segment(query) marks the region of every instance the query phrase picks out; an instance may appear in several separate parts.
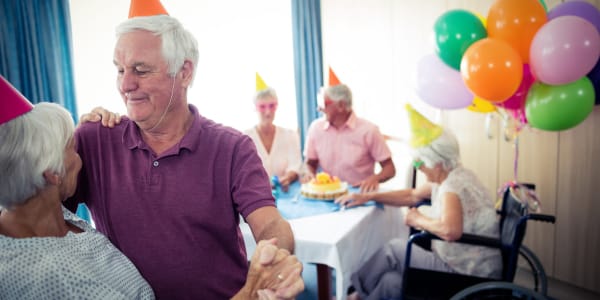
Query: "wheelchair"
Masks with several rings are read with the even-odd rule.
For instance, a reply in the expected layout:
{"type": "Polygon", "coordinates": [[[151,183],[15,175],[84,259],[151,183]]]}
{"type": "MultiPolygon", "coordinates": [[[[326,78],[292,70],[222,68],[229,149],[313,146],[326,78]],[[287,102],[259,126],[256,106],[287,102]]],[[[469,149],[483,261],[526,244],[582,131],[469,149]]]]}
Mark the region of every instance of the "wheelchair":
{"type": "Polygon", "coordinates": [[[431,240],[440,238],[428,232],[412,230],[407,244],[403,280],[403,300],[419,299],[547,299],[547,279],[542,264],[532,251],[522,244],[526,231],[526,227],[529,220],[555,223],[555,216],[532,213],[530,203],[521,200],[512,192],[513,188],[534,189],[534,184],[522,184],[510,188],[506,188],[503,194],[501,208],[498,212],[500,219],[500,233],[499,238],[493,238],[464,233],[455,243],[459,243],[496,248],[500,250],[503,264],[502,277],[498,279],[486,278],[461,274],[415,268],[410,266],[411,252],[414,244],[430,251],[431,240]],[[522,257],[531,269],[534,283],[533,290],[512,283],[516,273],[519,256],[522,257]]]}

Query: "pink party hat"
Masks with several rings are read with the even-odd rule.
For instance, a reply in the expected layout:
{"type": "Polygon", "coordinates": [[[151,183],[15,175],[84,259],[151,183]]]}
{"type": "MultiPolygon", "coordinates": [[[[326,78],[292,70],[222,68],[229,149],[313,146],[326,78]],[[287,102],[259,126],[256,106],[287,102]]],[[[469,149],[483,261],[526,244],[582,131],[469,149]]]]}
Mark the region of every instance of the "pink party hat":
{"type": "Polygon", "coordinates": [[[130,8],[129,13],[129,18],[138,17],[160,15],[169,15],[159,0],[131,0],[130,8]]]}
{"type": "Polygon", "coordinates": [[[0,76],[0,124],[3,124],[12,120],[32,110],[33,106],[20,92],[16,89],[2,76],[0,76]]]}

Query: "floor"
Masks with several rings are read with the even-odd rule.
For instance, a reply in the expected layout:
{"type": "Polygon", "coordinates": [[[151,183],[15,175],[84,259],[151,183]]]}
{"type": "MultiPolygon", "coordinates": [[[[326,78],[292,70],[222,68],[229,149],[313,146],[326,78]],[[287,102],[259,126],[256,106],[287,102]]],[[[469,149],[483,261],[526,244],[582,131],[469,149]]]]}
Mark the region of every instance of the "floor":
{"type": "MultiPolygon", "coordinates": [[[[548,278],[548,296],[552,299],[568,300],[572,299],[583,300],[600,300],[600,294],[587,290],[553,278],[548,278]]],[[[532,277],[528,270],[519,269],[515,277],[515,283],[525,287],[533,288],[533,284],[532,277]]]]}
{"type": "MultiPolygon", "coordinates": [[[[551,299],[564,300],[576,299],[579,300],[600,300],[600,294],[592,292],[552,278],[548,278],[548,295],[551,299]]],[[[298,300],[317,300],[316,266],[312,264],[304,264],[303,276],[305,283],[305,291],[296,298],[298,300]]],[[[520,268],[515,278],[515,283],[525,287],[533,288],[533,283],[531,274],[526,270],[520,268]]],[[[335,277],[333,279],[332,287],[335,287],[335,277]]]]}

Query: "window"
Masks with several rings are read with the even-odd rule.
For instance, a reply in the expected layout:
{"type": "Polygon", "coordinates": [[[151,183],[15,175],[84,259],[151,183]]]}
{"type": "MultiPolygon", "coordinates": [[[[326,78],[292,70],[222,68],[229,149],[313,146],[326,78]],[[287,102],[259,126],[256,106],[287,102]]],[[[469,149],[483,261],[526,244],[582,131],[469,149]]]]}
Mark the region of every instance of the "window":
{"type": "MultiPolygon", "coordinates": [[[[291,5],[289,1],[273,0],[223,0],[217,1],[161,0],[171,16],[176,17],[198,40],[200,56],[194,83],[188,92],[188,102],[197,106],[201,114],[217,122],[242,130],[252,127],[258,120],[252,100],[255,89],[255,71],[259,73],[268,85],[276,89],[279,99],[279,106],[275,123],[286,128],[297,129],[297,123],[293,60],[291,5]]],[[[116,87],[116,70],[112,62],[116,26],[127,17],[130,1],[118,0],[70,0],[72,25],[75,81],[79,115],[97,106],[101,106],[124,115],[126,111],[116,87]]]]}

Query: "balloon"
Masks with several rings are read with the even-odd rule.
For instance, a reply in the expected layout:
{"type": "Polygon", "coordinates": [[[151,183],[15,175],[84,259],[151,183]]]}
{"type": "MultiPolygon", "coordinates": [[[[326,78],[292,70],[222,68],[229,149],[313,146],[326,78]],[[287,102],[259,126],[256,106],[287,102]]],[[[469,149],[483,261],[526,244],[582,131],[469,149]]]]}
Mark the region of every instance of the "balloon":
{"type": "Polygon", "coordinates": [[[600,32],[600,11],[593,5],[587,2],[583,1],[570,1],[568,2],[560,3],[549,12],[547,16],[548,20],[552,20],[561,16],[577,16],[582,18],[588,21],[594,25],[596,29],[600,32]]]}
{"type": "Polygon", "coordinates": [[[528,64],[523,64],[523,77],[520,84],[515,93],[506,100],[504,102],[496,103],[496,105],[504,108],[508,110],[514,110],[523,109],[524,105],[529,89],[535,80],[531,72],[530,68],[528,64]]]}
{"type": "Polygon", "coordinates": [[[476,41],[487,36],[486,30],[481,21],[475,14],[465,10],[455,9],[457,10],[451,10],[441,15],[436,21],[434,27],[436,42],[436,52],[443,61],[454,69],[459,70],[461,58],[469,46],[476,41]]]}
{"type": "Polygon", "coordinates": [[[475,112],[486,113],[488,113],[496,111],[496,107],[488,101],[475,96],[472,103],[467,107],[467,110],[475,112]]]}
{"type": "Polygon", "coordinates": [[[461,74],[464,82],[471,92],[480,97],[489,101],[496,102],[503,101],[507,99],[516,92],[522,79],[523,72],[521,59],[517,52],[505,42],[501,40],[489,38],[485,38],[474,43],[465,53],[461,62],[461,74]]]}
{"type": "Polygon", "coordinates": [[[589,22],[579,17],[573,16],[561,16],[550,21],[539,30],[532,41],[530,54],[532,71],[537,80],[547,84],[556,85],[560,85],[575,81],[590,72],[596,63],[600,55],[600,35],[593,25],[589,22]]]}
{"type": "Polygon", "coordinates": [[[430,105],[438,108],[447,109],[456,109],[463,108],[469,105],[473,99],[473,95],[465,86],[462,80],[460,73],[448,66],[443,62],[434,54],[430,54],[423,57],[419,62],[417,68],[417,93],[421,99],[430,105]]]}
{"type": "Polygon", "coordinates": [[[534,83],[531,88],[526,101],[525,108],[526,116],[530,126],[543,130],[552,131],[566,130],[575,126],[582,122],[593,111],[595,93],[592,85],[589,79],[585,76],[574,82],[568,84],[556,86],[549,85],[539,82],[534,83]]]}
{"type": "Polygon", "coordinates": [[[539,0],[539,1],[542,5],[543,6],[545,11],[547,12],[548,11],[547,6],[544,0],[539,0]]]}
{"type": "Polygon", "coordinates": [[[536,32],[546,21],[546,13],[543,5],[537,0],[497,0],[491,7],[488,13],[487,22],[487,29],[489,38],[496,38],[504,40],[510,45],[517,50],[524,63],[529,63],[529,51],[531,42],[536,32]]]}
{"type": "MultiPolygon", "coordinates": [[[[484,27],[487,27],[487,21],[485,17],[480,14],[476,12],[473,12],[481,22],[484,27]]],[[[486,34],[487,36],[487,31],[486,34]]]]}

